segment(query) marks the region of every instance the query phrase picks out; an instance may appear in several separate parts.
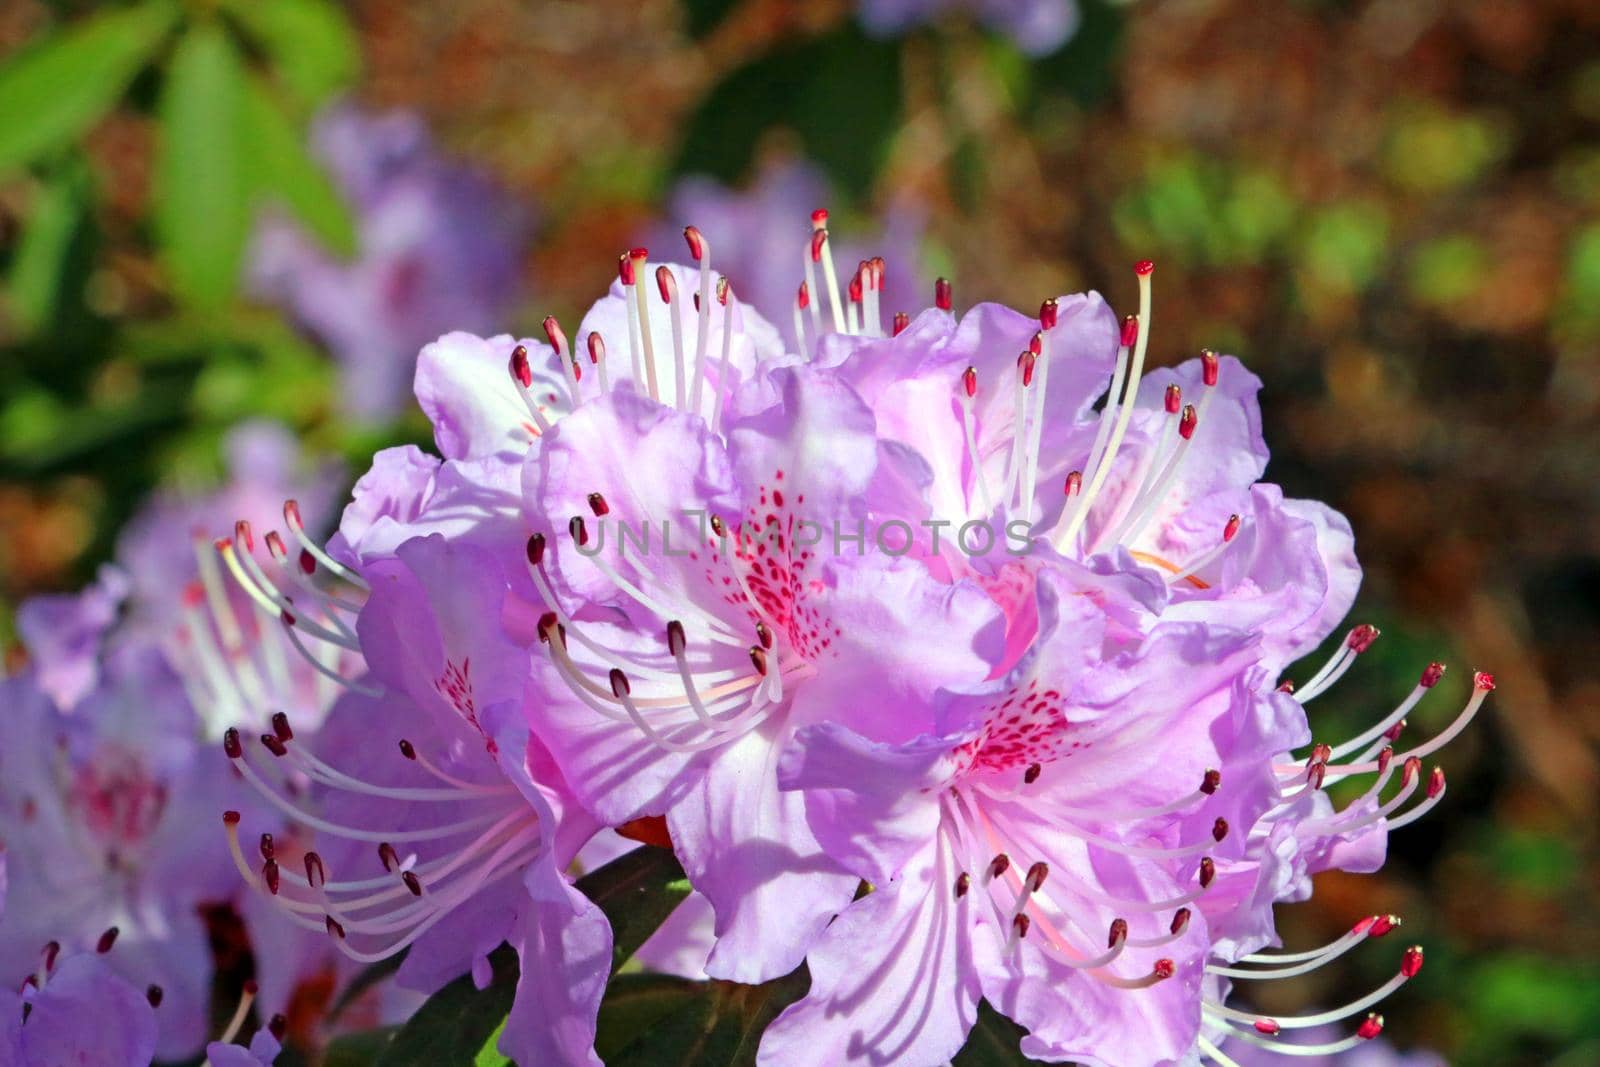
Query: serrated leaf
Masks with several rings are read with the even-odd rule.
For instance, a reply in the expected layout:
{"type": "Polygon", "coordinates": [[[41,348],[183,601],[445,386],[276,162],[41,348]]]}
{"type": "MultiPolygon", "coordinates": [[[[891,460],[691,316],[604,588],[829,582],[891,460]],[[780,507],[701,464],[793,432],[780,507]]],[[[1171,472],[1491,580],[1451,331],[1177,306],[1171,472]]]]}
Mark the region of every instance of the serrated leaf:
{"type": "Polygon", "coordinates": [[[360,65],[359,41],[343,10],[329,0],[228,0],[225,6],[266,53],[277,76],[306,105],[318,104],[355,81],[360,65]]]}
{"type": "Polygon", "coordinates": [[[329,250],[341,255],[353,254],[356,248],[356,228],[347,203],[325,170],[308,153],[302,133],[259,78],[250,77],[246,98],[246,155],[255,163],[254,173],[258,191],[264,198],[280,200],[329,250]]]}
{"type": "Polygon", "coordinates": [[[147,63],[171,27],[178,8],[168,0],[153,0],[137,7],[103,12],[85,19],[31,47],[0,69],[0,173],[31,161],[45,153],[74,141],[115,104],[135,74],[147,63]]]}
{"type": "Polygon", "coordinates": [[[868,38],[852,23],[829,35],[776,49],[733,72],[711,91],[688,123],[674,171],[681,174],[702,173],[731,182],[743,177],[760,142],[775,125],[789,127],[801,138],[809,156],[821,164],[845,191],[860,198],[869,188],[900,124],[902,101],[899,51],[893,44],[868,38]]]}
{"type": "Polygon", "coordinates": [[[247,83],[242,60],[220,25],[208,21],[191,28],[174,50],[159,104],[161,131],[155,171],[155,222],[162,253],[174,290],[182,299],[202,309],[214,309],[228,302],[235,290],[250,222],[253,183],[244,149],[247,83]]]}
{"type": "Polygon", "coordinates": [[[1023,1055],[1020,1050],[1020,1039],[1026,1031],[994,1010],[986,1000],[980,1002],[977,1020],[964,1047],[952,1061],[952,1067],[1019,1067],[1037,1062],[1023,1055]]]}

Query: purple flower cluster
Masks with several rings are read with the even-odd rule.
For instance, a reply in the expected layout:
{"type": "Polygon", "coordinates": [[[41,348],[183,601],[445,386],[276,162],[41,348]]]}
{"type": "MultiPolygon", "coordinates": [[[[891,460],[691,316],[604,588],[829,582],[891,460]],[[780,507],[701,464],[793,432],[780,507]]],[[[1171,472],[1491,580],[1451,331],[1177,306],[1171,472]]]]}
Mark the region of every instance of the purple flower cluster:
{"type": "MultiPolygon", "coordinates": [[[[1494,684],[1482,673],[1452,725],[1422,743],[1400,742],[1407,717],[1444,674],[1431,663],[1399,706],[1350,739],[1314,735],[1305,707],[1350,670],[1378,633],[1357,625],[1298,686],[1284,672],[1335,633],[1360,584],[1350,528],[1339,514],[1266,483],[1257,380],[1237,359],[1208,351],[1174,368],[1148,369],[1153,265],[1138,264],[1139,311],[1120,322],[1097,293],[1055,296],[1032,315],[986,303],[959,314],[943,279],[929,308],[899,313],[881,257],[840,273],[825,211],[787,235],[797,276],[763,307],[745,301],[718,227],[685,229],[686,262],[656,265],[637,247],[573,334],[547,318],[543,340],[447,333],[417,357],[415,391],[438,448],[380,451],[325,545],[310,536],[300,504],[284,505],[282,530],[225,523],[187,596],[171,600],[183,634],[156,656],[102,656],[82,707],[60,709],[39,690],[44,664],[11,684],[62,753],[6,772],[7,823],[78,843],[115,899],[26,906],[61,927],[129,930],[142,900],[215,889],[193,869],[169,886],[165,827],[195,803],[219,812],[252,927],[269,935],[261,990],[336,954],[346,969],[407,952],[397,984],[427,994],[464,974],[488,984],[491,952],[508,942],[521,959],[519,984],[498,1047],[520,1064],[595,1063],[596,1016],[612,962],[612,929],[569,872],[619,847],[608,829],[658,819],[696,892],[642,954],[662,970],[756,984],[808,965],[811,988],[762,1035],[761,1063],[943,1064],[963,1047],[983,1000],[1024,1028],[1027,1056],[1094,1065],[1237,1064],[1261,1052],[1328,1056],[1373,1042],[1384,1024],[1371,1009],[1421,969],[1421,947],[1400,950],[1393,978],[1329,1011],[1272,1017],[1241,1005],[1232,986],[1300,976],[1396,928],[1395,916],[1369,915],[1321,948],[1280,947],[1273,905],[1309,896],[1316,872],[1375,870],[1389,836],[1440,801],[1445,779],[1421,762],[1468,725],[1494,684]],[[198,727],[164,729],[125,714],[130,694],[187,689],[157,704],[221,723],[220,791],[185,780],[198,727]],[[1350,779],[1367,787],[1339,809],[1324,786],[1350,779]]],[[[107,608],[98,599],[52,632],[75,655],[107,608]]],[[[213,1062],[271,1062],[276,1034],[213,1052],[213,1062]]],[[[39,842],[37,879],[64,873],[67,860],[39,842]]],[[[754,279],[762,256],[743,245],[741,272],[754,279]]]]}

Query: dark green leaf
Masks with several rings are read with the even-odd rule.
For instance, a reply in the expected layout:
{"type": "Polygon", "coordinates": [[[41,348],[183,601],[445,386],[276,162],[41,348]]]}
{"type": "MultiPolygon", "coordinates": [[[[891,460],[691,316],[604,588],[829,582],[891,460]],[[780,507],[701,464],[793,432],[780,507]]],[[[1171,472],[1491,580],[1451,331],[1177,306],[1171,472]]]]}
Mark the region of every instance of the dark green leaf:
{"type": "Polygon", "coordinates": [[[92,16],[23,52],[0,70],[0,173],[27,162],[73,141],[115,104],[135,74],[146,64],[170,28],[178,8],[168,0],[153,0],[133,8],[108,11],[92,16]]]}
{"type": "Polygon", "coordinates": [[[977,1020],[965,1046],[952,1061],[953,1067],[1015,1067],[1037,1062],[1023,1056],[1019,1047],[1024,1030],[994,1010],[986,1000],[980,1002],[977,1020]]]}
{"type": "Polygon", "coordinates": [[[683,0],[686,26],[690,36],[698,40],[706,36],[716,29],[731,10],[737,6],[738,0],[683,0]]]}
{"type": "Polygon", "coordinates": [[[379,1060],[401,1029],[398,1025],[373,1030],[344,1034],[327,1044],[321,1062],[324,1067],[368,1067],[379,1060]]]}
{"type": "Polygon", "coordinates": [[[818,161],[849,195],[860,197],[869,189],[899,124],[902,102],[899,50],[891,44],[867,38],[851,23],[830,35],[778,49],[737,70],[714,88],[691,119],[674,169],[679,173],[705,173],[729,182],[741,178],[753,159],[759,142],[775,126],[789,126],[800,138],[810,156],[818,161]]]}
{"type": "Polygon", "coordinates": [[[470,1064],[508,1015],[516,988],[519,967],[516,952],[504,944],[489,956],[493,972],[491,984],[479,991],[470,975],[462,975],[429,998],[395,1035],[375,1060],[376,1067],[419,1067],[437,1065],[470,1064]]]}
{"type": "Polygon", "coordinates": [[[330,0],[227,0],[226,9],[241,23],[254,41],[267,53],[273,68],[287,87],[306,104],[316,104],[353,83],[360,68],[359,41],[342,9],[330,0]]]}
{"type": "Polygon", "coordinates": [[[1114,88],[1125,31],[1125,13],[1113,0],[1079,0],[1081,21],[1078,30],[1062,49],[1035,62],[1035,83],[1041,95],[1040,103],[1048,108],[1052,102],[1049,97],[1065,97],[1083,106],[1092,106],[1102,101],[1114,88]]]}
{"type": "Polygon", "coordinates": [[[234,293],[250,220],[250,200],[253,187],[244,150],[247,83],[240,57],[220,26],[209,21],[190,30],[175,48],[160,102],[161,138],[155,172],[157,233],[173,287],[180,297],[200,308],[216,308],[226,303],[234,293]]]}
{"type": "Polygon", "coordinates": [[[628,960],[689,893],[690,887],[676,858],[669,849],[647,846],[628,853],[577,880],[577,887],[601,908],[613,926],[613,974],[628,960]]]}
{"type": "Polygon", "coordinates": [[[326,172],[307,152],[302,132],[272,97],[270,89],[257,78],[251,78],[246,96],[246,156],[251,162],[260,193],[270,199],[280,199],[325,246],[342,256],[354,253],[356,245],[355,225],[345,201],[326,172]]]}
{"type": "Polygon", "coordinates": [[[612,1006],[610,989],[602,1009],[602,1040],[611,1054],[604,1057],[611,1067],[668,1067],[698,1065],[745,1067],[754,1064],[762,1033],[783,1009],[803,996],[809,985],[809,975],[803,966],[788,976],[757,986],[720,982],[697,983],[674,979],[642,981],[646,976],[621,976],[612,983],[624,1003],[612,1006]],[[628,1030],[648,1014],[654,1014],[656,1022],[628,1030]],[[638,985],[623,980],[636,977],[642,980],[638,985]]]}

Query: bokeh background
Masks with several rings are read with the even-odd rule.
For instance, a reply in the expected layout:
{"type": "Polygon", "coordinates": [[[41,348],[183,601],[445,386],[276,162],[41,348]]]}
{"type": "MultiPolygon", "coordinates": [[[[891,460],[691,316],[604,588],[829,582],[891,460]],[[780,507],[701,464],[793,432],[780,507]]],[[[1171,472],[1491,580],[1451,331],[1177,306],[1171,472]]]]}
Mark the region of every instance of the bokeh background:
{"type": "MultiPolygon", "coordinates": [[[[1393,704],[1434,657],[1455,668],[1412,726],[1443,726],[1475,667],[1494,670],[1500,686],[1476,726],[1442,754],[1451,794],[1427,820],[1396,834],[1382,874],[1324,877],[1314,901],[1283,912],[1290,942],[1320,943],[1369,911],[1399,911],[1428,952],[1428,968],[1383,1008],[1396,1044],[1433,1046],[1458,1064],[1600,1064],[1600,296],[1600,7],[1591,0],[1160,0],[1063,4],[1071,24],[1012,32],[956,3],[875,5],[948,10],[889,29],[845,0],[595,0],[587,2],[320,0],[98,3],[2,0],[0,26],[0,640],[15,659],[14,609],[27,595],[79,587],[116,551],[118,532],[154,491],[200,493],[230,475],[227,431],[247,419],[281,422],[301,440],[304,467],[359,473],[376,446],[424,438],[425,423],[404,401],[416,347],[448,328],[536,335],[546,313],[572,322],[612,278],[619,250],[688,222],[739,232],[735,287],[793,285],[813,201],[890,255],[891,283],[950,276],[959,306],[990,298],[1026,307],[1054,293],[1093,287],[1126,310],[1135,258],[1158,261],[1154,359],[1175,363],[1204,345],[1238,353],[1262,376],[1272,478],[1350,516],[1368,577],[1356,613],[1386,635],[1312,714],[1330,739],[1393,704]]],[[[1393,953],[1370,950],[1264,996],[1264,1010],[1333,1003],[1389,974],[1393,953]]]]}

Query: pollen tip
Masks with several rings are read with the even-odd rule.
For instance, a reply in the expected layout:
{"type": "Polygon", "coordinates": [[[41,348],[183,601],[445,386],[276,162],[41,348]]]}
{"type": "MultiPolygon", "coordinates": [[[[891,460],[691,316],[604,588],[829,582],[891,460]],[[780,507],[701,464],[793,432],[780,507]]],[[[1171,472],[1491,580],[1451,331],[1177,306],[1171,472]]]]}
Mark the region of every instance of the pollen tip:
{"type": "Polygon", "coordinates": [[[329,935],[334,937],[341,941],[345,939],[345,931],[341,923],[339,922],[330,915],[325,915],[325,926],[329,935]]]}
{"type": "Polygon", "coordinates": [[[648,248],[644,246],[636,246],[629,250],[629,257],[635,261],[647,259],[649,254],[648,248]]]}
{"type": "Polygon", "coordinates": [[[760,676],[765,677],[768,671],[768,661],[765,649],[758,644],[750,647],[749,652],[750,659],[754,668],[760,676]]]}
{"type": "Polygon", "coordinates": [[[814,227],[823,226],[827,224],[829,217],[828,209],[819,207],[811,213],[811,221],[814,227]]]}
{"type": "Polygon", "coordinates": [[[1210,349],[1202,349],[1200,356],[1202,367],[1202,380],[1207,387],[1213,387],[1218,384],[1220,373],[1220,365],[1217,353],[1210,349]]]}
{"type": "Polygon", "coordinates": [[[282,711],[277,711],[271,717],[271,724],[274,732],[280,741],[287,742],[293,739],[294,735],[290,722],[286,713],[282,711]]]}
{"type": "Polygon", "coordinates": [[[1435,766],[1430,773],[1427,789],[1427,797],[1431,799],[1436,798],[1445,792],[1446,784],[1445,775],[1441,767],[1435,766]]]}
{"type": "Polygon", "coordinates": [[[698,263],[702,260],[704,253],[704,240],[699,230],[694,225],[689,225],[684,228],[683,233],[690,254],[693,260],[698,263]]]}
{"type": "Polygon", "coordinates": [[[1057,325],[1059,317],[1059,304],[1057,299],[1049,298],[1042,302],[1039,313],[1040,326],[1046,330],[1052,329],[1057,325]]]}
{"type": "Polygon", "coordinates": [[[1474,673],[1474,689],[1487,692],[1492,691],[1496,688],[1494,676],[1491,673],[1479,671],[1474,673]]]}
{"type": "Polygon", "coordinates": [[[595,516],[600,517],[609,514],[610,508],[608,503],[603,495],[599,492],[593,492],[587,495],[587,502],[592,511],[595,516]]]}
{"type": "Polygon", "coordinates": [[[1181,398],[1182,394],[1181,387],[1176,383],[1172,383],[1167,386],[1164,397],[1166,411],[1170,414],[1178,414],[1181,409],[1181,398]]]}
{"type": "Polygon", "coordinates": [[[215,550],[219,553],[225,553],[231,549],[233,545],[233,538],[223,537],[215,539],[213,543],[215,550]]]}
{"type": "Polygon", "coordinates": [[[1374,917],[1370,925],[1369,936],[1375,939],[1380,938],[1403,924],[1401,917],[1391,914],[1374,917]]]}
{"type": "Polygon", "coordinates": [[[619,698],[629,695],[631,691],[631,685],[625,673],[619,668],[612,668],[609,673],[610,685],[614,696],[619,698]]]}
{"type": "Polygon", "coordinates": [[[268,1030],[272,1034],[274,1038],[281,1041],[287,1031],[288,1022],[286,1016],[282,1013],[277,1013],[272,1016],[267,1025],[268,1030]]]}
{"type": "Polygon", "coordinates": [[[119,928],[113,925],[107,928],[100,936],[96,944],[96,952],[100,954],[108,953],[115,943],[119,933],[119,928]]]}
{"type": "Polygon", "coordinates": [[[1202,858],[1199,865],[1198,880],[1201,887],[1208,888],[1215,876],[1215,862],[1210,856],[1202,858]]]}
{"type": "Polygon", "coordinates": [[[1158,980],[1165,980],[1171,978],[1175,972],[1175,966],[1174,961],[1169,958],[1162,958],[1157,960],[1152,970],[1152,975],[1158,980]]]}
{"type": "Polygon", "coordinates": [[[414,872],[408,870],[403,872],[401,878],[407,889],[411,892],[414,897],[421,897],[423,892],[423,888],[419,878],[414,872]]]}
{"type": "Polygon", "coordinates": [[[947,278],[941,277],[935,281],[935,303],[939,310],[950,312],[953,307],[953,295],[951,283],[947,278]]]}
{"type": "Polygon", "coordinates": [[[1230,543],[1238,533],[1241,526],[1241,517],[1237,514],[1231,514],[1224,527],[1222,538],[1224,543],[1230,543]]]}
{"type": "Polygon", "coordinates": [[[146,999],[152,1008],[159,1008],[164,998],[164,991],[160,985],[153,983],[147,986],[146,993],[146,999]]]}
{"type": "Polygon", "coordinates": [[[1357,1036],[1364,1040],[1370,1040],[1380,1035],[1384,1027],[1384,1018],[1380,1013],[1372,1012],[1366,1018],[1357,1029],[1357,1036]]]}
{"type": "Polygon", "coordinates": [[[1177,935],[1184,931],[1189,923],[1192,914],[1190,909],[1186,907],[1181,907],[1175,913],[1169,929],[1171,934],[1177,935]]]}
{"type": "Polygon", "coordinates": [[[1134,270],[1136,274],[1142,277],[1147,277],[1152,274],[1155,266],[1152,260],[1141,260],[1134,265],[1134,270]]]}
{"type": "Polygon", "coordinates": [[[1023,913],[1018,913],[1013,916],[1012,924],[1018,938],[1022,939],[1026,937],[1031,926],[1031,920],[1027,914],[1023,913]]]}
{"type": "Polygon", "coordinates": [[[271,753],[275,757],[283,757],[287,752],[287,746],[273,733],[265,733],[259,736],[261,742],[271,753]]]}
{"type": "Polygon", "coordinates": [[[959,899],[965,896],[969,890],[971,881],[969,873],[962,871],[955,880],[953,889],[955,898],[959,899]]]}
{"type": "Polygon", "coordinates": [[[1425,688],[1432,688],[1441,680],[1446,671],[1446,664],[1437,661],[1429,664],[1424,670],[1419,680],[1419,685],[1425,688]]]}
{"type": "Polygon", "coordinates": [[[968,366],[963,373],[962,378],[963,388],[966,396],[970,398],[975,397],[977,390],[977,373],[975,367],[968,366]]]}
{"type": "Polygon", "coordinates": [[[1074,470],[1067,475],[1064,486],[1064,495],[1070,498],[1076,496],[1081,491],[1082,479],[1082,471],[1074,470]]]}
{"type": "Polygon", "coordinates": [[[903,332],[908,328],[910,320],[909,315],[904,312],[896,312],[893,319],[893,329],[892,336],[897,336],[903,332]]]}
{"type": "Polygon", "coordinates": [[[1420,945],[1412,945],[1407,948],[1402,959],[1400,973],[1408,979],[1419,973],[1422,968],[1424,960],[1424,951],[1420,945]]]}
{"type": "Polygon", "coordinates": [[[1221,771],[1214,769],[1209,769],[1204,772],[1202,783],[1199,788],[1200,792],[1206,795],[1214,795],[1219,787],[1221,779],[1221,771]]]}
{"type": "Polygon", "coordinates": [[[1137,340],[1139,325],[1139,321],[1137,315],[1130,315],[1125,317],[1122,323],[1120,337],[1120,346],[1127,348],[1131,348],[1137,340]]]}
{"type": "Polygon", "coordinates": [[[409,740],[403,738],[398,741],[399,749],[404,758],[414,761],[417,759],[417,754],[413,745],[409,740]]]}
{"type": "Polygon", "coordinates": [[[1032,763],[1026,769],[1024,775],[1024,780],[1025,784],[1033,784],[1040,776],[1042,772],[1042,765],[1039,763],[1032,763]]]}
{"type": "Polygon", "coordinates": [[[545,534],[537,532],[529,536],[526,546],[526,553],[529,564],[535,567],[539,566],[543,563],[547,540],[545,534]]]}
{"type": "Polygon", "coordinates": [[[1128,922],[1123,918],[1119,917],[1113,919],[1109,926],[1107,944],[1107,948],[1115,948],[1119,941],[1124,941],[1128,935],[1128,922]]]}
{"type": "Polygon", "coordinates": [[[246,552],[254,552],[254,537],[252,527],[248,520],[240,519],[235,522],[235,539],[243,544],[246,552]]]}
{"type": "Polygon", "coordinates": [[[586,338],[587,347],[592,364],[599,364],[605,356],[606,350],[603,336],[597,331],[591,331],[586,338]]]}
{"type": "Polygon", "coordinates": [[[241,820],[241,816],[239,812],[235,810],[228,810],[223,813],[223,821],[226,826],[237,826],[241,820]]]}
{"type": "Polygon", "coordinates": [[[670,654],[677,656],[684,652],[686,645],[686,636],[681,620],[670,620],[666,628],[666,636],[670,654]]]}
{"type": "Polygon", "coordinates": [[[230,726],[225,732],[223,741],[225,754],[231,759],[241,758],[243,750],[239,730],[230,726]]]}
{"type": "Polygon", "coordinates": [[[676,282],[671,270],[663,263],[656,268],[655,276],[659,294],[663,302],[670,303],[676,294],[676,282]]]}
{"type": "Polygon", "coordinates": [[[258,984],[255,979],[247,979],[243,984],[242,989],[243,993],[251,997],[257,995],[259,989],[258,984]]]}
{"type": "Polygon", "coordinates": [[[303,527],[303,523],[299,506],[297,500],[292,498],[285,501],[283,508],[283,513],[285,521],[291,528],[296,529],[303,527]]]}
{"type": "Polygon", "coordinates": [[[1185,440],[1191,440],[1197,428],[1198,418],[1196,408],[1190,404],[1183,407],[1179,423],[1179,436],[1185,440]]]}
{"type": "Polygon", "coordinates": [[[1380,631],[1377,627],[1370,624],[1361,624],[1352,629],[1347,638],[1346,644],[1349,649],[1358,654],[1366,652],[1380,635],[1380,631]]]}
{"type": "Polygon", "coordinates": [[[260,835],[258,846],[260,854],[263,860],[270,860],[275,858],[275,847],[273,834],[265,832],[260,835]]]}
{"type": "Polygon", "coordinates": [[[1218,817],[1213,824],[1212,835],[1215,841],[1220,842],[1225,839],[1229,831],[1229,826],[1225,818],[1218,817]]]}
{"type": "Polygon", "coordinates": [[[1275,1020],[1267,1018],[1261,1018],[1254,1021],[1253,1025],[1255,1030],[1259,1033],[1266,1035],[1275,1035],[1280,1032],[1280,1024],[1275,1020]]]}
{"type": "Polygon", "coordinates": [[[1026,877],[1026,883],[1032,892],[1041,889],[1048,877],[1049,871],[1048,865],[1042,861],[1037,861],[1029,867],[1026,877]]]}

